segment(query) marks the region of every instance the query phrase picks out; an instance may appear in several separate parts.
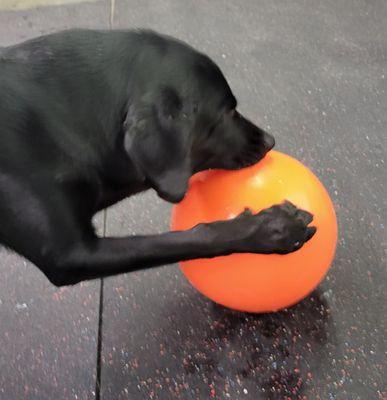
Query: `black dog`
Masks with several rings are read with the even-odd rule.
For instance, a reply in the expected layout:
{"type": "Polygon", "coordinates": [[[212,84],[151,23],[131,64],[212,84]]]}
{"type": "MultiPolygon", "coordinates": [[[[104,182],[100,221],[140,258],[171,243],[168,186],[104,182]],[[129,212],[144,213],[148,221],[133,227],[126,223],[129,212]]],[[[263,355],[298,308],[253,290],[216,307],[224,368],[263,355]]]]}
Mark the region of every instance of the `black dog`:
{"type": "Polygon", "coordinates": [[[289,203],[274,206],[256,215],[246,212],[232,220],[200,225],[188,231],[167,233],[159,235],[118,238],[98,238],[90,222],[96,212],[138,192],[154,188],[162,199],[177,203],[185,196],[189,178],[194,172],[210,168],[236,169],[256,163],[274,146],[274,139],[236,112],[236,101],[221,71],[209,58],[180,42],[151,32],[133,31],[115,31],[111,32],[76,30],[44,36],[0,51],[0,242],[34,262],[54,285],[73,284],[83,280],[107,276],[189,259],[225,255],[235,252],[278,253],[282,254],[295,251],[314,235],[315,227],[308,227],[313,217],[289,203]]]}

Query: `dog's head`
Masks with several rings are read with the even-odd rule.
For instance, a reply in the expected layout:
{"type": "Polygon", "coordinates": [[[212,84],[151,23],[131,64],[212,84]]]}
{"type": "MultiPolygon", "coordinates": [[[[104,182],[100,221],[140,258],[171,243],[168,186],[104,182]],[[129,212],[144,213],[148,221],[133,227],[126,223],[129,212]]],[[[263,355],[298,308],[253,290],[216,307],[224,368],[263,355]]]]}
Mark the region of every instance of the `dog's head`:
{"type": "Polygon", "coordinates": [[[227,82],[220,70],[209,58],[178,42],[166,40],[163,47],[153,45],[152,51],[146,53],[136,67],[137,71],[132,88],[131,98],[125,122],[125,149],[151,185],[163,199],[175,203],[182,200],[187,190],[189,178],[193,173],[207,169],[237,169],[256,163],[274,146],[274,138],[244,118],[236,109],[237,103],[227,82]]]}

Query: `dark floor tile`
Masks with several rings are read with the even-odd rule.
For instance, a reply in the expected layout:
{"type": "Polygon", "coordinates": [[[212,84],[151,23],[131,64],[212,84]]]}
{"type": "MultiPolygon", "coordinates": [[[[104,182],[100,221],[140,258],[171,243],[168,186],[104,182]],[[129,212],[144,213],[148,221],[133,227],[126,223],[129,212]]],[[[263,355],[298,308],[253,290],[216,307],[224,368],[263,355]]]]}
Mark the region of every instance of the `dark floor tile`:
{"type": "MultiPolygon", "coordinates": [[[[1,248],[0,258],[0,400],[70,400],[90,400],[95,398],[96,360],[97,346],[99,298],[99,281],[58,289],[52,286],[36,268],[19,257],[1,248]]],[[[100,2],[60,7],[42,8],[17,12],[0,12],[0,45],[8,45],[41,34],[68,27],[82,26],[107,28],[108,24],[108,2],[100,2]]],[[[101,231],[103,218],[99,217],[96,224],[101,231]]]]}
{"type": "MultiPolygon", "coordinates": [[[[330,400],[385,399],[385,348],[383,323],[386,314],[385,289],[385,269],[382,240],[385,220],[384,183],[386,174],[385,94],[385,33],[386,3],[382,1],[255,1],[231,2],[218,0],[204,1],[131,1],[117,0],[114,27],[126,28],[145,26],[179,37],[208,53],[224,70],[240,102],[240,109],[276,136],[279,149],[290,153],[302,160],[318,174],[326,185],[336,205],[340,226],[340,242],[337,256],[329,276],[313,295],[292,309],[273,315],[256,316],[234,313],[214,305],[195,292],[184,280],[175,265],[106,280],[103,329],[102,399],[208,399],[319,399],[330,400]]],[[[149,195],[125,203],[109,212],[108,234],[147,233],[168,228],[169,208],[149,195]]]]}
{"type": "Polygon", "coordinates": [[[4,249],[0,251],[0,269],[2,278],[0,284],[0,400],[38,399],[42,400],[63,399],[94,399],[96,367],[99,291],[99,281],[74,287],[58,289],[52,286],[36,268],[15,255],[9,254],[4,249]]]}

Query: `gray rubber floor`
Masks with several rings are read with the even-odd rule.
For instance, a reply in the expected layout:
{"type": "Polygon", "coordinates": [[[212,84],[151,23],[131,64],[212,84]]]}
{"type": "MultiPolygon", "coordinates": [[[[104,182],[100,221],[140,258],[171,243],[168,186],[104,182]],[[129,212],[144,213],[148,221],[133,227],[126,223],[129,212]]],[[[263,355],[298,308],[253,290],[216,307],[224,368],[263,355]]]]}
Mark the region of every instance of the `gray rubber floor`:
{"type": "MultiPolygon", "coordinates": [[[[241,111],[277,137],[277,148],[302,160],[321,178],[332,196],[339,217],[340,240],[336,258],[328,277],[310,297],[291,309],[268,315],[250,315],[229,311],[213,304],[194,291],[182,277],[176,265],[61,289],[53,288],[34,267],[15,255],[0,250],[0,400],[137,399],[275,399],[370,400],[387,398],[386,387],[386,225],[387,65],[387,2],[383,0],[239,0],[117,0],[3,11],[0,0],[0,45],[11,44],[40,34],[71,27],[118,28],[147,27],[181,38],[210,55],[223,69],[239,101],[241,111]]],[[[148,193],[122,203],[95,218],[101,234],[120,235],[168,230],[169,206],[148,193]]]]}

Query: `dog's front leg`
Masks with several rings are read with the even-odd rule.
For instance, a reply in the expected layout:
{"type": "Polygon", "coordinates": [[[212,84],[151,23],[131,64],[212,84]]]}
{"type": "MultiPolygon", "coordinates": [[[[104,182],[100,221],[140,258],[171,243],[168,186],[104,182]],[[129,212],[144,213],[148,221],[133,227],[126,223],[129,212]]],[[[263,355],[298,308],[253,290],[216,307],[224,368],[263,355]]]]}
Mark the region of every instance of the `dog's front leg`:
{"type": "Polygon", "coordinates": [[[297,209],[289,203],[272,207],[256,215],[246,212],[232,220],[197,225],[192,229],[185,231],[179,231],[150,236],[136,236],[120,238],[97,238],[81,244],[63,254],[55,253],[60,256],[50,264],[46,264],[43,270],[52,282],[57,285],[73,284],[84,280],[110,276],[121,273],[173,263],[185,260],[201,258],[209,258],[238,252],[249,253],[288,253],[299,248],[314,235],[315,228],[307,226],[313,220],[309,213],[297,209]]]}

